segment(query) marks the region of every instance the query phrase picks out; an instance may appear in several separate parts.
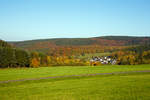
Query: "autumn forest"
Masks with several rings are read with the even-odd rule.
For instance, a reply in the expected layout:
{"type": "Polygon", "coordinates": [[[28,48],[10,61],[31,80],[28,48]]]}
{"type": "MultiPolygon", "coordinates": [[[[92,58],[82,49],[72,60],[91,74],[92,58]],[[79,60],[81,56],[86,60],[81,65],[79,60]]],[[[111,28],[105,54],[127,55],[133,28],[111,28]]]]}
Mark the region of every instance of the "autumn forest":
{"type": "MultiPolygon", "coordinates": [[[[85,38],[74,38],[52,39],[38,40],[34,40],[18,42],[6,42],[2,40],[0,42],[0,66],[1,68],[20,67],[30,67],[51,66],[81,66],[90,65],[90,58],[85,55],[103,54],[107,53],[107,56],[110,56],[118,61],[117,62],[116,64],[123,65],[131,65],[142,64],[146,64],[150,63],[150,38],[148,37],[137,37],[117,36],[107,36],[105,37],[85,38]]],[[[100,63],[96,64],[99,65],[103,65],[100,63]]],[[[96,55],[99,56],[101,55],[96,55]]]]}

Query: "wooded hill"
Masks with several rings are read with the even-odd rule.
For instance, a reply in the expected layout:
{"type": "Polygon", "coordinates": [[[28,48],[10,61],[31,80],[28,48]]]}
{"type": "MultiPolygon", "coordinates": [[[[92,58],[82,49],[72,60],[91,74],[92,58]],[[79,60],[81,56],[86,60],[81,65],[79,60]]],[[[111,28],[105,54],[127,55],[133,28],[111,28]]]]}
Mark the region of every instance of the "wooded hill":
{"type": "Polygon", "coordinates": [[[67,47],[70,46],[74,47],[81,46],[91,46],[95,45],[100,46],[125,46],[138,45],[149,44],[150,42],[150,37],[137,37],[121,36],[105,36],[101,37],[85,38],[63,38],[49,39],[45,39],[33,40],[17,42],[9,42],[16,47],[22,48],[28,50],[33,51],[31,50],[46,52],[44,51],[48,51],[50,48],[61,47],[65,47],[63,46],[67,47]]]}
{"type": "MultiPolygon", "coordinates": [[[[12,44],[13,45],[10,45],[4,41],[0,41],[0,68],[13,67],[30,67],[51,66],[73,66],[90,65],[90,60],[85,58],[80,58],[80,56],[84,56],[88,54],[92,55],[97,53],[104,53],[109,52],[110,56],[116,59],[117,61],[116,65],[117,64],[122,64],[120,65],[127,64],[131,65],[136,64],[146,64],[150,63],[150,37],[138,37],[112,36],[108,36],[106,37],[85,38],[70,38],[52,39],[34,40],[18,42],[8,42],[12,44]]],[[[97,65],[101,65],[101,63],[97,63],[97,65]]]]}

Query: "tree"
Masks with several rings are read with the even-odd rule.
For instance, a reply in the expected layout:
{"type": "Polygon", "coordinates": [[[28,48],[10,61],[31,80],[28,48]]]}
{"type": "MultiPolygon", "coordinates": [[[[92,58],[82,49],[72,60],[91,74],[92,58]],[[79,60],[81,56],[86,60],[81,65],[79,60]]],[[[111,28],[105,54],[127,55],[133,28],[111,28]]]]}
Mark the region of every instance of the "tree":
{"type": "Polygon", "coordinates": [[[29,61],[29,54],[25,51],[17,49],[16,51],[15,49],[15,53],[16,61],[17,66],[25,67],[29,67],[30,62],[29,61]]]}
{"type": "Polygon", "coordinates": [[[40,65],[40,63],[38,59],[37,58],[33,58],[32,57],[30,66],[33,67],[39,67],[40,65]]]}

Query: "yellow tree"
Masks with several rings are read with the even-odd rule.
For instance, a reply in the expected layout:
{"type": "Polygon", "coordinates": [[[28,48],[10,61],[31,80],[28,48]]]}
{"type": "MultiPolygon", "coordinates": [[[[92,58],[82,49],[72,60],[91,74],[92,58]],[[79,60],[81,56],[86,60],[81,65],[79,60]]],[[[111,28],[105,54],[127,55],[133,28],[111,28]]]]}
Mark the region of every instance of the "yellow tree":
{"type": "Polygon", "coordinates": [[[34,58],[32,59],[31,60],[31,65],[29,66],[34,67],[39,67],[40,63],[38,59],[34,58]]]}
{"type": "Polygon", "coordinates": [[[47,56],[47,65],[51,65],[51,57],[49,56],[47,56]]]}

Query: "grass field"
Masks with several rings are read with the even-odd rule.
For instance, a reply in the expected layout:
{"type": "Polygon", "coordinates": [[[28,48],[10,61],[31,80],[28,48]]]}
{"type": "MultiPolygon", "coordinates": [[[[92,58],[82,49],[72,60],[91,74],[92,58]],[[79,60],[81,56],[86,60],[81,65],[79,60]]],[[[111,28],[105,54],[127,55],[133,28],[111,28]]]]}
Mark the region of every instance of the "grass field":
{"type": "Polygon", "coordinates": [[[79,56],[80,59],[91,59],[93,57],[100,56],[98,57],[104,56],[108,56],[112,54],[108,52],[104,52],[106,53],[98,53],[90,54],[86,54],[83,56],[79,56]]]}
{"type": "Polygon", "coordinates": [[[118,72],[131,71],[146,70],[150,70],[150,65],[129,65],[131,66],[125,65],[120,66],[116,65],[105,65],[103,66],[98,66],[94,67],[90,66],[86,66],[70,67],[65,66],[63,67],[48,67],[32,68],[20,68],[0,69],[0,81],[9,80],[13,80],[27,78],[35,78],[44,77],[55,76],[72,75],[88,74],[97,73],[101,73],[118,72]]]}
{"type": "MultiPolygon", "coordinates": [[[[75,78],[53,79],[40,80],[32,81],[15,82],[5,83],[1,83],[0,86],[0,100],[149,100],[150,98],[150,73],[133,73],[135,74],[107,75],[101,76],[85,77],[75,78]]],[[[0,69],[0,81],[9,80],[28,78],[34,78],[52,76],[74,75],[94,73],[102,73],[128,71],[146,70],[150,70],[150,65],[143,65],[127,66],[129,65],[123,66],[119,66],[113,65],[115,66],[111,66],[85,67],[50,67],[36,68],[4,69],[0,69]]]]}

